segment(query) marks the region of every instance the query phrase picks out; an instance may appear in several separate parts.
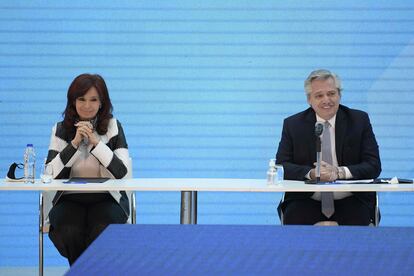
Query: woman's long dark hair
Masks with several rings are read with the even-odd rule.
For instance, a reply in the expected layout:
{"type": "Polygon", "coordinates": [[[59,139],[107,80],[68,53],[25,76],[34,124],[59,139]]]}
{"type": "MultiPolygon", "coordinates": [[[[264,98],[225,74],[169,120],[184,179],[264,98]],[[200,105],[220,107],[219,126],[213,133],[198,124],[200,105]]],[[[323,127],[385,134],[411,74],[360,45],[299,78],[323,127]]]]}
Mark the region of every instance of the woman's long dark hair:
{"type": "Polygon", "coordinates": [[[79,120],[79,116],[76,110],[76,99],[85,95],[90,88],[95,87],[98,93],[101,104],[101,106],[96,116],[96,130],[99,135],[104,135],[107,131],[109,120],[113,117],[112,112],[113,108],[110,99],[107,87],[103,78],[97,74],[81,74],[74,79],[69,87],[67,95],[67,104],[63,114],[64,119],[63,123],[68,135],[68,138],[72,139],[75,135],[76,131],[76,127],[73,125],[79,120]]]}

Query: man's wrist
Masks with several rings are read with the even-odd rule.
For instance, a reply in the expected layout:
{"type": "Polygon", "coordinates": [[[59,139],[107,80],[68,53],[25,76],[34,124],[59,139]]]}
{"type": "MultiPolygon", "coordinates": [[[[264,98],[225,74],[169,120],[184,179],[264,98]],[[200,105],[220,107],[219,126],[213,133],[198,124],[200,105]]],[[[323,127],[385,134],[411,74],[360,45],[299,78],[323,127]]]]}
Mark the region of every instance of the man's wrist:
{"type": "Polygon", "coordinates": [[[337,173],[338,177],[336,178],[341,179],[346,179],[346,173],[344,168],[342,167],[337,167],[337,173]]]}
{"type": "Polygon", "coordinates": [[[305,177],[309,179],[311,179],[311,180],[316,178],[315,175],[315,170],[313,169],[311,169],[305,177]]]}

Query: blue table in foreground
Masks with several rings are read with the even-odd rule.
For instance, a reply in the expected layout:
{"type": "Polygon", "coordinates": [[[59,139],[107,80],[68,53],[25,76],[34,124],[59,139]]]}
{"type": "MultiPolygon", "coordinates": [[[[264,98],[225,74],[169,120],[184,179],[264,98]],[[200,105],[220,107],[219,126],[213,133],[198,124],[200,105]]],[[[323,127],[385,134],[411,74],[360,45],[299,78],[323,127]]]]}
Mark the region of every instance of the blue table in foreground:
{"type": "Polygon", "coordinates": [[[84,253],[70,269],[66,275],[414,275],[414,228],[402,227],[351,227],[283,226],[201,225],[110,225],[84,253]]]}

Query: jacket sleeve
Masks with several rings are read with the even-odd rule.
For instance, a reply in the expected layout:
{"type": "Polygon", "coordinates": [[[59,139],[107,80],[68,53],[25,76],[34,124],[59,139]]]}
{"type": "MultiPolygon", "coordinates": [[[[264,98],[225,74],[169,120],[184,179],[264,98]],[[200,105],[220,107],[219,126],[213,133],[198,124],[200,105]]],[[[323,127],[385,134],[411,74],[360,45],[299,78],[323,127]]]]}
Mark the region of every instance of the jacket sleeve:
{"type": "Polygon", "coordinates": [[[381,171],[381,165],[379,152],[379,148],[367,113],[363,113],[363,119],[359,121],[363,122],[360,144],[359,149],[359,158],[358,162],[351,164],[347,165],[354,179],[367,179],[376,178],[380,175],[381,171]]]}
{"type": "Polygon", "coordinates": [[[126,140],[123,129],[121,125],[117,120],[113,119],[109,127],[110,131],[109,136],[110,134],[109,140],[106,144],[100,141],[95,148],[93,148],[91,152],[99,161],[116,179],[120,179],[126,177],[131,169],[129,166],[129,155],[128,148],[126,140]]]}
{"type": "Polygon", "coordinates": [[[73,146],[62,138],[60,134],[61,129],[61,125],[55,124],[52,130],[47,158],[46,163],[50,163],[52,165],[53,173],[53,177],[58,179],[67,178],[69,177],[72,164],[76,161],[80,153],[73,146]]]}
{"type": "Polygon", "coordinates": [[[312,168],[311,166],[304,164],[301,165],[294,161],[294,135],[287,119],[285,119],[283,125],[282,133],[281,138],[276,156],[276,163],[283,165],[284,171],[284,178],[288,180],[306,180],[306,175],[312,168]]]}

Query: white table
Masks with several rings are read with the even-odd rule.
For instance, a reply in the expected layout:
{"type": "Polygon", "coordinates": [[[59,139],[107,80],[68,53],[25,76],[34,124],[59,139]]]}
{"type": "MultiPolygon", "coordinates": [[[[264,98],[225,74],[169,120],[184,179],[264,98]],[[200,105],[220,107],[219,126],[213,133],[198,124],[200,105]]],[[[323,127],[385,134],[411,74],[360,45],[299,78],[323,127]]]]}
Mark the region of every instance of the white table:
{"type": "Polygon", "coordinates": [[[285,180],[281,184],[268,186],[265,179],[237,179],[195,178],[137,178],[132,179],[108,180],[104,183],[70,184],[64,184],[65,180],[54,180],[48,184],[41,183],[38,179],[32,184],[27,184],[20,182],[7,182],[4,180],[0,180],[0,190],[41,191],[74,191],[100,191],[105,190],[109,191],[114,190],[137,191],[177,191],[181,192],[181,207],[180,222],[183,224],[196,224],[197,218],[197,191],[220,192],[299,192],[332,191],[340,192],[343,191],[366,192],[414,192],[414,184],[332,184],[314,185],[306,184],[302,181],[293,181],[285,180]]]}

